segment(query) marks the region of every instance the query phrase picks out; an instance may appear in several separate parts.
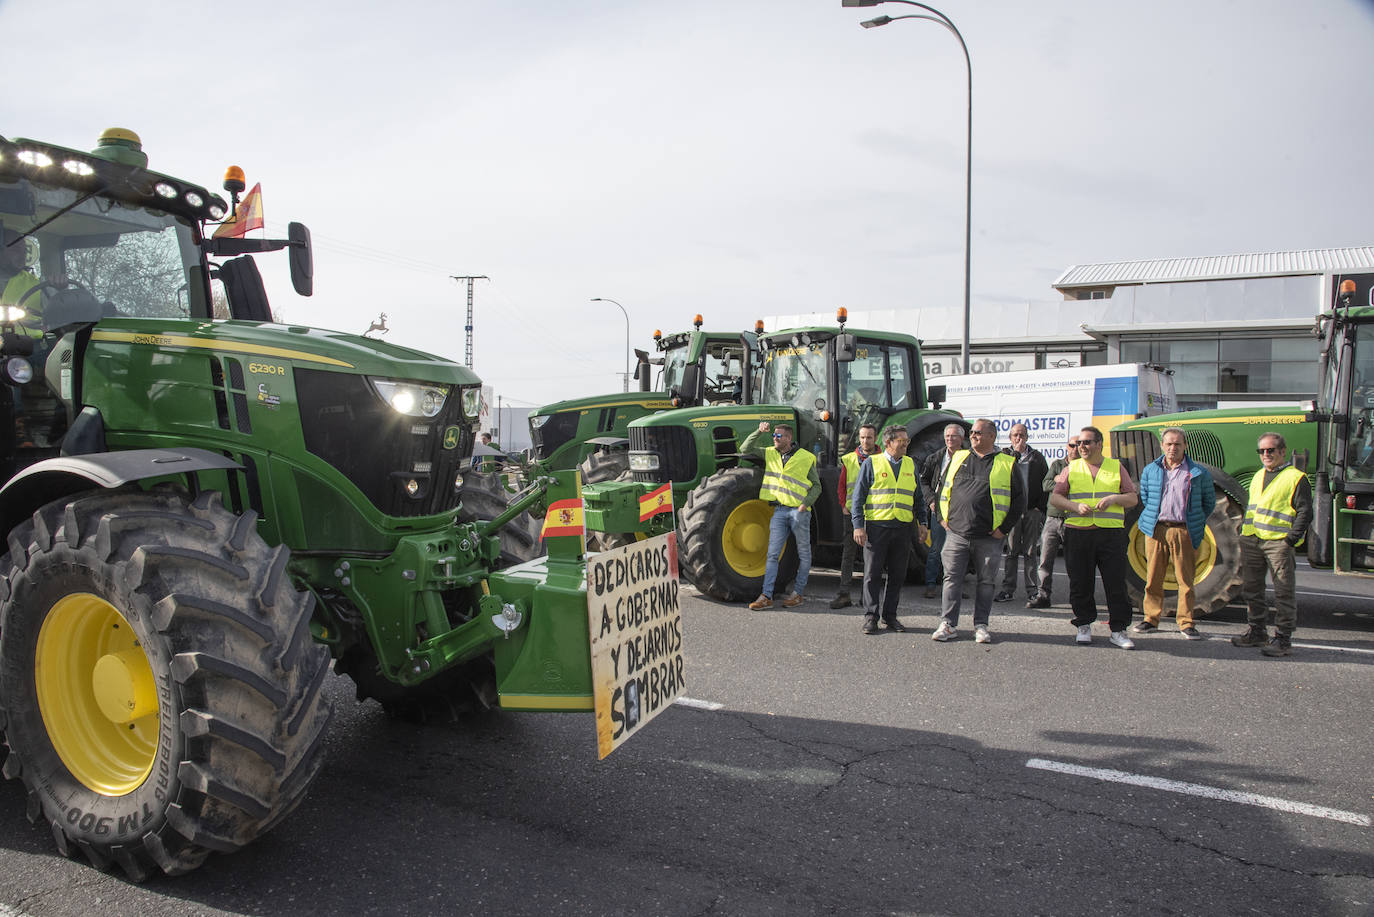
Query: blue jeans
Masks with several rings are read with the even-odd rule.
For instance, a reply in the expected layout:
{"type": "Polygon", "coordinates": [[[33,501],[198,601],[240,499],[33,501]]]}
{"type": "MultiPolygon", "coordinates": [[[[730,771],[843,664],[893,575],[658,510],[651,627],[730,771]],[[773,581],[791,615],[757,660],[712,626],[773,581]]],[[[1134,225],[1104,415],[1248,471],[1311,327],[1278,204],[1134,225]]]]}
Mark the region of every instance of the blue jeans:
{"type": "Polygon", "coordinates": [[[809,574],[811,563],[810,529],[811,521],[811,512],[800,507],[788,507],[779,504],[774,509],[771,519],[766,565],[762,595],[772,598],[777,577],[779,557],[786,542],[789,532],[795,536],[798,553],[799,565],[793,590],[797,594],[803,594],[809,574]]]}

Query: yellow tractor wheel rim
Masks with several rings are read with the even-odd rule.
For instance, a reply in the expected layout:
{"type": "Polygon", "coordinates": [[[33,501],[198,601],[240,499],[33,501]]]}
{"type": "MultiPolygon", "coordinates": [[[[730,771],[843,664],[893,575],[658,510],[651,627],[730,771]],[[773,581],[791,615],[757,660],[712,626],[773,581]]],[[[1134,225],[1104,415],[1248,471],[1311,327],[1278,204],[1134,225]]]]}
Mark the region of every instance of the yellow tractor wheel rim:
{"type": "Polygon", "coordinates": [[[727,517],[722,529],[722,551],[727,565],[738,575],[749,578],[764,576],[772,509],[765,501],[755,499],[739,504],[727,517]]]}
{"type": "Polygon", "coordinates": [[[140,786],[151,773],[156,755],[160,724],[155,678],[147,658],[127,620],[111,604],[93,594],[82,593],[65,596],[52,607],[39,632],[35,658],[35,678],[39,708],[48,736],[65,767],[86,787],[105,796],[123,796],[140,786]]]}
{"type": "MultiPolygon", "coordinates": [[[[1196,549],[1194,584],[1202,584],[1215,566],[1217,556],[1217,545],[1210,524],[1205,528],[1203,541],[1196,549]]],[[[1128,558],[1133,569],[1142,582],[1148,584],[1148,555],[1146,549],[1146,543],[1149,539],[1142,534],[1137,525],[1130,528],[1128,558]]],[[[1177,591],[1178,583],[1172,563],[1165,567],[1163,589],[1167,592],[1177,591]]]]}

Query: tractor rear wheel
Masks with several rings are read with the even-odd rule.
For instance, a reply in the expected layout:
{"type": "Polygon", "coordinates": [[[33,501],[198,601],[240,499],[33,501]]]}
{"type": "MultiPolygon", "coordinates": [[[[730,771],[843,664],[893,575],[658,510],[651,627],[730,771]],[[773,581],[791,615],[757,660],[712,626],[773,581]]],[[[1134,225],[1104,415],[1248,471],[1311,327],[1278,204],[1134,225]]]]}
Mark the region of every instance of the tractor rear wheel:
{"type": "MultiPolygon", "coordinates": [[[[1244,512],[1243,507],[1218,487],[1216,507],[1207,520],[1204,539],[1197,549],[1194,594],[1195,614],[1200,617],[1219,612],[1240,594],[1241,572],[1240,531],[1244,512]]],[[[1148,568],[1145,537],[1138,528],[1139,508],[1129,511],[1126,521],[1128,540],[1127,589],[1133,606],[1142,608],[1148,568]]],[[[1166,616],[1176,615],[1177,583],[1171,568],[1166,573],[1164,583],[1164,606],[1166,616]]]]}
{"type": "MultiPolygon", "coordinates": [[[[473,471],[465,475],[458,518],[459,522],[475,522],[493,519],[505,512],[513,495],[505,486],[501,474],[473,471]]],[[[501,564],[503,568],[530,560],[544,553],[540,540],[540,522],[527,512],[523,512],[499,531],[501,564]]]]}
{"type": "Polygon", "coordinates": [[[299,803],[322,762],[322,738],[331,710],[321,690],[329,654],[311,638],[312,596],[296,591],[286,574],[288,550],[268,547],[256,533],[256,514],[233,515],[212,492],[193,500],[171,489],[151,492],[124,490],[89,493],[47,505],[10,533],[0,586],[0,716],[9,752],[2,773],[24,781],[30,821],[46,823],[63,855],[81,854],[102,870],[116,863],[136,882],[156,873],[181,874],[196,868],[211,853],[238,850],[277,823],[299,803]]]}
{"type": "Polygon", "coordinates": [[[704,594],[723,601],[748,601],[760,594],[765,570],[772,508],[759,497],[763,471],[753,467],[737,467],[719,471],[705,478],[689,495],[678,519],[679,568],[682,575],[704,594]]]}

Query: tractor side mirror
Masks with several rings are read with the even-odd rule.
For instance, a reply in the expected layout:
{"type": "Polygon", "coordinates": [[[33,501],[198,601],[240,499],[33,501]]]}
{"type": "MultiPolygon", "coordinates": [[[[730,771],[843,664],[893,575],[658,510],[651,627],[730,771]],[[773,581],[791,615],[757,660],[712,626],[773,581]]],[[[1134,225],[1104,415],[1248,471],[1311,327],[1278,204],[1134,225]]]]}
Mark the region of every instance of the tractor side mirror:
{"type": "Polygon", "coordinates": [[[304,224],[291,221],[288,225],[289,254],[290,272],[293,286],[298,295],[310,297],[313,292],[313,253],[310,232],[304,224]]]}
{"type": "Polygon", "coordinates": [[[682,372],[682,379],[680,383],[671,394],[675,395],[680,398],[694,399],[697,393],[700,374],[700,369],[694,362],[684,366],[682,372]]]}
{"type": "Polygon", "coordinates": [[[927,399],[933,409],[938,410],[947,398],[947,387],[942,384],[927,386],[927,399]]]}
{"type": "Polygon", "coordinates": [[[843,333],[836,336],[835,341],[835,358],[837,362],[842,363],[852,362],[856,359],[857,351],[857,344],[855,335],[848,333],[843,333]]]}

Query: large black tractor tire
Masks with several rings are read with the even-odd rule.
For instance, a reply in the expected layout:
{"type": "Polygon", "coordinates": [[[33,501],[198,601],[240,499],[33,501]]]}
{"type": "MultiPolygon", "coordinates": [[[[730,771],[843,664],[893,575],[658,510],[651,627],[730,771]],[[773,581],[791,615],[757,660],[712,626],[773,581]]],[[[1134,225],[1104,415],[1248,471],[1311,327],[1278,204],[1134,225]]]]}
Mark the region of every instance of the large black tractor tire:
{"type": "Polygon", "coordinates": [[[680,574],[706,595],[719,600],[732,602],[749,601],[760,594],[763,580],[772,508],[758,497],[763,473],[756,467],[737,467],[719,471],[705,478],[689,495],[677,521],[680,574]]]}
{"type": "MultiPolygon", "coordinates": [[[[464,476],[461,505],[458,515],[459,522],[473,522],[493,519],[506,511],[513,495],[505,487],[500,474],[472,471],[464,476]]],[[[523,512],[499,531],[501,547],[500,554],[502,568],[527,561],[546,553],[540,539],[541,523],[527,512],[523,512]]]]}
{"type": "Polygon", "coordinates": [[[193,501],[171,489],[100,491],[48,504],[9,533],[0,589],[0,714],[8,750],[2,773],[25,784],[29,820],[46,824],[64,856],[82,854],[99,869],[118,864],[134,882],[156,873],[181,874],[198,867],[210,853],[236,851],[275,825],[298,804],[323,762],[323,735],[331,710],[321,691],[329,654],[310,637],[313,597],[295,590],[286,574],[288,550],[268,547],[256,533],[256,514],[236,515],[221,507],[218,494],[203,494],[193,501]]]}
{"type": "MultiPolygon", "coordinates": [[[[1219,612],[1240,594],[1242,577],[1241,568],[1240,537],[1244,508],[1218,486],[1216,507],[1207,520],[1204,540],[1197,550],[1194,596],[1195,614],[1200,617],[1219,612]]],[[[1139,507],[1128,511],[1126,522],[1128,541],[1127,590],[1133,605],[1142,609],[1147,571],[1146,539],[1137,526],[1139,507]]],[[[1176,615],[1177,584],[1172,571],[1168,569],[1164,583],[1164,612],[1167,617],[1176,615]]]]}
{"type": "Polygon", "coordinates": [[[583,485],[617,480],[629,473],[629,456],[627,451],[621,450],[612,452],[593,452],[578,466],[583,485]]]}

